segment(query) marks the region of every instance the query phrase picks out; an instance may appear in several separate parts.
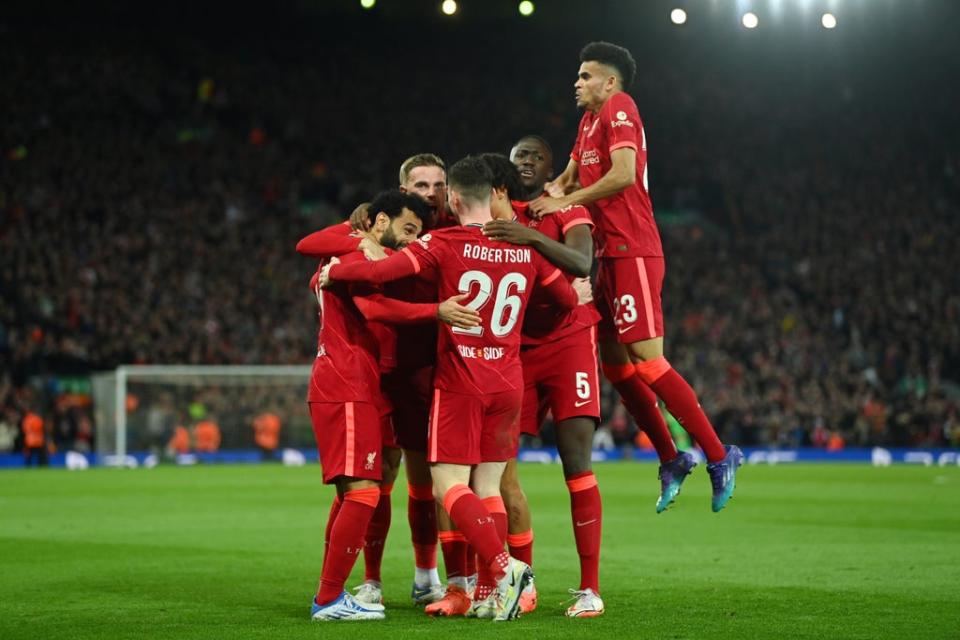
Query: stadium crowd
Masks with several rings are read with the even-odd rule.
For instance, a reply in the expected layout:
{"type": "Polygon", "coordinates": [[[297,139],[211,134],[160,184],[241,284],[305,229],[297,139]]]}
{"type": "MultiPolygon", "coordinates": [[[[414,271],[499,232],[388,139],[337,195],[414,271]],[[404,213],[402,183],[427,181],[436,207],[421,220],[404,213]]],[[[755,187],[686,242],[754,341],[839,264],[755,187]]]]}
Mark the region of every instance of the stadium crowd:
{"type": "MultiPolygon", "coordinates": [[[[466,73],[454,55],[436,60],[432,46],[463,52],[455,33],[438,43],[413,42],[402,60],[389,56],[389,43],[336,41],[338,56],[315,56],[311,39],[292,37],[282,45],[209,39],[187,34],[170,40],[112,32],[93,39],[53,31],[70,46],[48,50],[37,36],[5,27],[1,35],[14,45],[0,49],[5,113],[0,131],[0,452],[22,446],[24,416],[40,415],[51,438],[64,428],[77,443],[92,439],[89,407],[65,405],[44,381],[52,375],[84,374],[126,363],[242,364],[309,363],[315,353],[315,301],[306,284],[312,267],[292,251],[298,238],[349,213],[354,205],[395,182],[398,162],[414,152],[433,151],[452,161],[469,152],[504,150],[521,134],[537,132],[553,144],[559,171],[578,122],[571,89],[577,45],[514,72],[510,52],[489,52],[466,73]],[[420,63],[432,73],[409,73],[410,63],[420,63]]],[[[724,440],[747,445],[960,445],[960,156],[953,111],[959,90],[912,71],[908,60],[890,73],[904,85],[895,95],[876,74],[855,72],[818,55],[786,79],[774,63],[745,75],[737,64],[682,55],[676,63],[641,55],[639,78],[633,90],[649,135],[651,193],[661,224],[669,270],[664,293],[669,359],[688,375],[724,440]]],[[[615,444],[631,444],[636,432],[607,387],[604,414],[615,444]]]]}

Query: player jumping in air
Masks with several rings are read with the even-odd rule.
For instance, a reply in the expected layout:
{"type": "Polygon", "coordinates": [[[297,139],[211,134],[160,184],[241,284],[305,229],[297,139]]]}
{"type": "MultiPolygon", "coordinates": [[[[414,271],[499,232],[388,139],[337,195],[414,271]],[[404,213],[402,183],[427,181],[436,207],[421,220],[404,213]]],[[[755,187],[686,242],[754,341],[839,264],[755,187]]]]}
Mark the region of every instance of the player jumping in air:
{"type": "Polygon", "coordinates": [[[577,105],[585,110],[567,168],[547,189],[558,196],[540,196],[529,205],[537,217],[578,204],[590,206],[595,221],[599,261],[597,300],[602,319],[599,326],[601,358],[604,372],[617,389],[638,425],[648,433],[659,455],[661,491],[656,512],[665,510],[678,495],[683,481],[697,463],[691,454],[677,451],[657,405],[658,396],[701,447],[709,463],[707,467],[713,488],[712,509],[720,512],[734,493],[736,469],[742,464],[743,455],[737,446],[724,447],[703,411],[692,388],[664,357],[661,291],[665,270],[663,253],[648,191],[646,138],[634,100],[626,93],[637,67],[628,50],[606,42],[594,42],[583,47],[575,89],[577,105]]]}

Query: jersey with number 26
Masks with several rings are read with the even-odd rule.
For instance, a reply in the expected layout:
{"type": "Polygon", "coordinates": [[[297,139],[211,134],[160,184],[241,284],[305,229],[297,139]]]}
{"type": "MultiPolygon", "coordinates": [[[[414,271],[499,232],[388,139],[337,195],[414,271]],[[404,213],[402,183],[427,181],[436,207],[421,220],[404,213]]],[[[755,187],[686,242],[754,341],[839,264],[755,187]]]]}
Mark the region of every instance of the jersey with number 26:
{"type": "Polygon", "coordinates": [[[403,250],[414,262],[418,271],[434,271],[437,276],[439,299],[443,300],[461,293],[469,295],[461,303],[476,310],[483,319],[479,327],[464,329],[442,325],[438,343],[435,387],[460,393],[483,394],[523,389],[523,377],[519,352],[523,319],[531,292],[538,286],[546,287],[561,305],[571,309],[577,305],[576,295],[559,270],[531,248],[489,240],[482,233],[480,224],[438,230],[424,236],[403,250]]]}

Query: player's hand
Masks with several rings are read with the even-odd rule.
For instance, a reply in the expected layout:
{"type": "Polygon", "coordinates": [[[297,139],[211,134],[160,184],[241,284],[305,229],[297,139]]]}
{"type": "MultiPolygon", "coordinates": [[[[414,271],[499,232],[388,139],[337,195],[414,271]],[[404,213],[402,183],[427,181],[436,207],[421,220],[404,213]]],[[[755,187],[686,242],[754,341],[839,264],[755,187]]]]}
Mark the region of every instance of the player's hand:
{"type": "Polygon", "coordinates": [[[484,225],[483,230],[483,234],[490,239],[518,245],[528,245],[533,244],[539,232],[515,221],[493,220],[484,225]]]}
{"type": "Polygon", "coordinates": [[[558,211],[566,206],[562,199],[556,197],[546,196],[541,196],[530,203],[529,210],[533,215],[539,219],[544,216],[558,211]]]}
{"type": "Polygon", "coordinates": [[[372,232],[367,231],[362,233],[362,238],[359,244],[358,249],[362,251],[368,260],[375,261],[385,259],[387,256],[384,249],[376,240],[373,236],[372,232]]]}
{"type": "Polygon", "coordinates": [[[578,301],[580,305],[586,304],[593,301],[592,286],[588,277],[577,278],[572,281],[571,285],[576,292],[578,297],[578,301]]]}
{"type": "Polygon", "coordinates": [[[317,285],[318,289],[328,287],[332,284],[332,280],[330,279],[329,272],[332,266],[340,262],[338,258],[334,257],[321,269],[317,285]]]}
{"type": "Polygon", "coordinates": [[[564,187],[560,185],[558,181],[551,181],[544,184],[544,191],[551,197],[556,198],[560,198],[564,196],[565,192],[564,187]]]}
{"type": "Polygon", "coordinates": [[[469,294],[460,294],[451,297],[439,304],[437,317],[443,322],[454,327],[465,329],[469,329],[478,326],[481,320],[480,314],[475,310],[460,304],[469,294]]]}
{"type": "Polygon", "coordinates": [[[351,214],[349,220],[352,230],[364,232],[369,231],[371,227],[371,222],[369,216],[368,209],[370,203],[365,202],[357,206],[351,214]]]}

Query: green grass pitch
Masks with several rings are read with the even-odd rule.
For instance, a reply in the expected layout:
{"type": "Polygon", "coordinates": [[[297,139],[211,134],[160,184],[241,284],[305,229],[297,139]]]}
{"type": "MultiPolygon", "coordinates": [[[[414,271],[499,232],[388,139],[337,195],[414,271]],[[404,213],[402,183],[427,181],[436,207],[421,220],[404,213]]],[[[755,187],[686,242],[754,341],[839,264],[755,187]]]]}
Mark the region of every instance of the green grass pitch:
{"type": "MultiPolygon", "coordinates": [[[[383,566],[389,619],[373,623],[310,623],[307,611],[320,567],[323,530],[331,493],[321,482],[318,467],[222,466],[69,472],[60,470],[0,471],[0,638],[337,638],[482,638],[491,633],[510,638],[960,638],[960,468],[793,465],[744,467],[734,501],[720,515],[709,512],[709,482],[702,466],[690,477],[676,505],[664,515],[655,515],[656,468],[650,464],[610,463],[596,468],[605,503],[601,580],[607,615],[593,620],[568,620],[563,615],[568,588],[577,586],[578,573],[566,491],[558,466],[521,465],[521,474],[533,511],[536,541],[534,559],[540,603],[538,611],[506,625],[468,619],[429,619],[409,603],[412,560],[402,479],[394,496],[394,519],[383,566]]],[[[348,587],[363,579],[359,565],[348,587]]]]}

